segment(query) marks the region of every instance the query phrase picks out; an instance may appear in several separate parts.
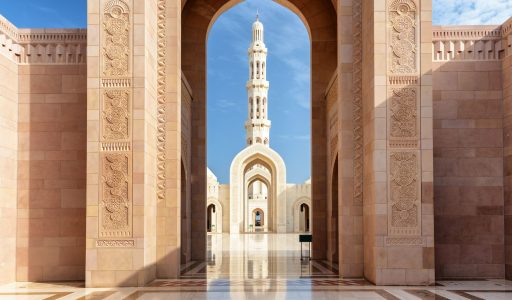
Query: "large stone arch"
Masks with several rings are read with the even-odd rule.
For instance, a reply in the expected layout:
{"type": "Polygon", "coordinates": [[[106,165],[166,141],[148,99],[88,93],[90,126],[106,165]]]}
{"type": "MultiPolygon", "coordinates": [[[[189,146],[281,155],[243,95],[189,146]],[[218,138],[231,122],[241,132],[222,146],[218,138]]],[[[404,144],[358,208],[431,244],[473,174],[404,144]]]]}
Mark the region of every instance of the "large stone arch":
{"type": "MultiPolygon", "coordinates": [[[[309,32],[311,48],[311,126],[313,134],[311,139],[312,147],[312,193],[314,209],[313,223],[325,223],[326,213],[327,183],[327,157],[325,149],[327,149],[325,106],[325,92],[338,65],[337,30],[337,18],[335,6],[331,0],[274,0],[278,3],[286,7],[299,16],[309,32]]],[[[206,46],[209,30],[219,16],[240,1],[235,0],[210,1],[206,0],[189,0],[182,1],[181,44],[181,67],[194,93],[194,99],[192,110],[192,170],[194,179],[192,192],[193,218],[198,220],[196,224],[197,228],[204,228],[204,224],[206,193],[206,90],[206,46]]],[[[321,259],[326,257],[325,251],[327,240],[325,226],[314,226],[313,257],[321,259]]],[[[195,247],[194,257],[204,256],[206,249],[205,233],[193,229],[196,246],[204,245],[204,248],[195,247]]]]}
{"type": "MultiPolygon", "coordinates": [[[[256,144],[244,149],[236,155],[231,164],[230,171],[230,233],[243,233],[246,223],[244,204],[246,183],[248,183],[245,177],[247,173],[247,169],[251,164],[260,163],[264,164],[270,172],[271,178],[269,185],[269,192],[274,204],[271,210],[272,214],[267,216],[267,221],[272,216],[270,228],[278,232],[286,232],[286,167],[284,161],[277,152],[261,144],[256,144]]],[[[259,175],[255,174],[253,177],[259,175]]]]}

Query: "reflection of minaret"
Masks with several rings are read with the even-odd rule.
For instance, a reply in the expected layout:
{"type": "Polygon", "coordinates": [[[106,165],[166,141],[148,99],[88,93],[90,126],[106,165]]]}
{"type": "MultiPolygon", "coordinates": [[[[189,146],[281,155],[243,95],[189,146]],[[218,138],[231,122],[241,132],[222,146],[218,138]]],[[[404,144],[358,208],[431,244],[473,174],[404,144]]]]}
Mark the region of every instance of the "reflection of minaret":
{"type": "Polygon", "coordinates": [[[259,20],[258,14],[256,20],[253,24],[252,31],[252,43],[248,50],[249,60],[249,79],[246,86],[248,95],[248,118],[245,125],[247,136],[247,145],[258,144],[269,145],[269,135],[271,123],[268,119],[267,101],[268,95],[269,83],[266,79],[266,65],[267,49],[264,43],[264,30],[263,25],[259,20]]]}

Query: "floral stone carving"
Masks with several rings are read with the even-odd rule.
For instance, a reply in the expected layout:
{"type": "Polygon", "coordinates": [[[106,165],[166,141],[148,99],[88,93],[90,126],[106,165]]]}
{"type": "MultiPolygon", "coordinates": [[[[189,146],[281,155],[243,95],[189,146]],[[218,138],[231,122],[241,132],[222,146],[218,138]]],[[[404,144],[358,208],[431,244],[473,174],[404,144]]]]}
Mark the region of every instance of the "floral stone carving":
{"type": "Polygon", "coordinates": [[[390,72],[396,74],[411,74],[417,72],[417,34],[416,32],[417,22],[416,18],[417,10],[415,2],[411,0],[395,0],[390,3],[389,8],[389,17],[391,24],[391,31],[390,44],[392,52],[391,55],[390,72]]]}
{"type": "Polygon", "coordinates": [[[103,109],[103,138],[106,140],[123,140],[129,138],[129,92],[122,90],[108,90],[104,92],[103,109]]]}
{"type": "Polygon", "coordinates": [[[129,175],[129,154],[123,153],[104,154],[102,161],[102,183],[103,187],[102,191],[103,195],[100,209],[101,211],[101,226],[102,236],[130,236],[130,214],[129,175]]]}
{"type": "Polygon", "coordinates": [[[418,182],[419,184],[418,156],[416,152],[392,152],[390,155],[390,195],[391,207],[390,226],[391,234],[416,234],[419,227],[419,202],[419,193],[418,182]]]}
{"type": "Polygon", "coordinates": [[[104,10],[104,43],[103,54],[104,64],[103,68],[105,76],[127,76],[129,69],[129,40],[130,28],[129,9],[127,4],[120,0],[114,0],[107,3],[104,10]]]}

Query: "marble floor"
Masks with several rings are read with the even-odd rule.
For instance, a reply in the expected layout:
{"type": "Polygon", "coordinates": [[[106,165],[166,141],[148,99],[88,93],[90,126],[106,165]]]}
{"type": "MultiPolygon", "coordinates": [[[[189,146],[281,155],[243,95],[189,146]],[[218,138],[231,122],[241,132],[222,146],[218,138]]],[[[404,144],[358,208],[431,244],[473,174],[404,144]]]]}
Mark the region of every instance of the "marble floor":
{"type": "MultiPolygon", "coordinates": [[[[494,280],[439,281],[436,286],[424,287],[399,287],[375,286],[362,279],[340,279],[337,275],[337,266],[323,261],[300,260],[300,247],[297,234],[272,234],[257,233],[241,235],[208,234],[208,257],[206,262],[191,262],[182,266],[182,278],[171,280],[157,280],[145,287],[137,288],[84,288],[84,282],[46,283],[16,283],[0,286],[0,299],[53,300],[81,299],[98,300],[133,299],[296,299],[424,299],[428,300],[441,299],[485,299],[508,300],[512,299],[512,281],[494,280]]],[[[307,250],[302,253],[307,256],[307,250]]]]}

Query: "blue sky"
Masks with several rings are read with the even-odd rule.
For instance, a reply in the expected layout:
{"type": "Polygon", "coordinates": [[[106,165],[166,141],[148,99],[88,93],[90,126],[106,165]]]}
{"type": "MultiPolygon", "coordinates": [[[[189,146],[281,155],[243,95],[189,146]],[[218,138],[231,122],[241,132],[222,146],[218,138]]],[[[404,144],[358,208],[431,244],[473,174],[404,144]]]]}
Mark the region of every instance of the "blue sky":
{"type": "Polygon", "coordinates": [[[245,147],[245,132],[244,123],[247,118],[247,96],[245,85],[248,78],[248,59],[247,52],[251,39],[251,29],[258,9],[260,13],[260,19],[265,28],[265,42],[269,52],[267,60],[267,79],[270,83],[268,103],[269,118],[272,123],[270,142],[271,147],[281,154],[286,163],[288,182],[301,183],[310,177],[310,59],[309,38],[305,27],[299,18],[289,10],[271,1],[249,0],[234,7],[219,17],[210,32],[208,42],[208,165],[218,177],[220,182],[227,183],[229,179],[229,169],[231,161],[238,152],[245,147]]]}
{"type": "MultiPolygon", "coordinates": [[[[247,57],[247,49],[250,41],[251,27],[257,8],[260,12],[260,17],[265,26],[266,42],[269,52],[267,72],[271,87],[269,93],[269,117],[272,121],[271,138],[271,146],[281,154],[287,165],[288,182],[300,183],[310,176],[310,164],[309,51],[309,40],[306,29],[298,17],[283,7],[269,0],[248,0],[234,7],[222,15],[213,26],[209,36],[208,47],[208,165],[216,174],[221,182],[226,183],[229,179],[229,167],[232,159],[245,145],[245,131],[243,125],[247,115],[245,84],[248,72],[247,57]]],[[[0,13],[20,28],[73,28],[86,26],[86,0],[0,0],[0,13]]],[[[501,24],[512,15],[512,0],[433,0],[433,23],[437,25],[456,25],[501,24]]]]}

